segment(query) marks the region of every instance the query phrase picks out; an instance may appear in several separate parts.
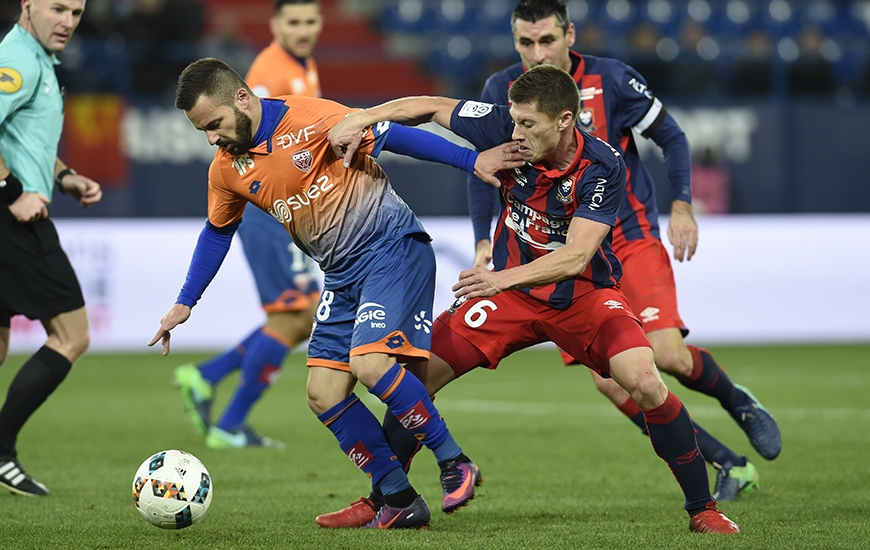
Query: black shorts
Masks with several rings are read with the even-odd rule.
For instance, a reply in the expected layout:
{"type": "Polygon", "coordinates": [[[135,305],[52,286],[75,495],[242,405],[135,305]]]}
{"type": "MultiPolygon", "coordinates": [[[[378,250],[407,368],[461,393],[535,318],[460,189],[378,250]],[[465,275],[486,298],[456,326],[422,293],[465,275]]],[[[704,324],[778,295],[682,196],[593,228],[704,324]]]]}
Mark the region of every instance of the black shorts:
{"type": "Polygon", "coordinates": [[[20,313],[32,320],[50,319],[60,314],[84,307],[84,300],[79,282],[68,258],[62,248],[53,222],[49,218],[30,223],[19,223],[5,205],[0,205],[0,327],[10,327],[11,317],[20,313]]]}

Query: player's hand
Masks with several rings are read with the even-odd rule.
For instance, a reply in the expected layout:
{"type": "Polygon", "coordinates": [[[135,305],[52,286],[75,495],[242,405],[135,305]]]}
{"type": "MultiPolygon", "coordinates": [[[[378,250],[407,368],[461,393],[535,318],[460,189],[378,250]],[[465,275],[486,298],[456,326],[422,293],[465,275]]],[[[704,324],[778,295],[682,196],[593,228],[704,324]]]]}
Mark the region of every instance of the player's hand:
{"type": "Polygon", "coordinates": [[[474,261],[472,267],[480,267],[487,268],[492,260],[492,248],[491,241],[487,239],[484,239],[477,242],[476,245],[474,261]]]}
{"type": "Polygon", "coordinates": [[[159,341],[161,341],[163,348],[163,355],[166,356],[170,353],[170,340],[171,336],[170,331],[178,325],[183,323],[190,317],[191,309],[186,305],[175,303],[160,320],[161,325],[154,337],[148,343],[149,348],[159,341]]]}
{"type": "Polygon", "coordinates": [[[354,154],[359,147],[366,130],[366,126],[359,123],[359,111],[348,115],[329,130],[327,137],[331,145],[337,156],[343,156],[343,166],[348,169],[354,154]]]}
{"type": "Polygon", "coordinates": [[[672,204],[670,218],[668,228],[668,238],[673,247],[675,260],[682,262],[685,258],[686,261],[691,260],[696,250],[698,242],[698,227],[693,215],[692,204],[681,200],[674,200],[672,204]]]}
{"type": "Polygon", "coordinates": [[[8,206],[9,209],[18,222],[27,223],[48,217],[49,213],[46,205],[50,202],[48,198],[39,193],[27,192],[23,192],[13,203],[8,206]]]}
{"type": "Polygon", "coordinates": [[[523,166],[526,163],[518,153],[519,145],[515,142],[508,142],[487,150],[480,152],[474,166],[474,175],[497,188],[501,186],[501,181],[494,175],[501,170],[507,170],[523,166]]]}
{"type": "Polygon", "coordinates": [[[100,201],[102,197],[102,193],[101,186],[95,181],[85,176],[78,174],[67,174],[60,183],[65,193],[78,200],[81,206],[86,208],[100,201]]]}
{"type": "Polygon", "coordinates": [[[452,289],[456,298],[464,296],[469,299],[479,297],[486,297],[493,296],[501,292],[499,284],[500,277],[499,272],[491,271],[483,267],[475,267],[469,270],[465,270],[460,273],[458,282],[453,285],[452,289]]]}

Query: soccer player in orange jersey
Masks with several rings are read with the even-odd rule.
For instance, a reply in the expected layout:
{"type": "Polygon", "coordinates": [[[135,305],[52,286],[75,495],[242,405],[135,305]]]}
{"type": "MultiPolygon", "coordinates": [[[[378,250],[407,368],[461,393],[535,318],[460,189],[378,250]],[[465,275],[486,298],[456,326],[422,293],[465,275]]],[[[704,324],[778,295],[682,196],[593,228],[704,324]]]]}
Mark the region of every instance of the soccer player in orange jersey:
{"type": "Polygon", "coordinates": [[[245,80],[252,88],[255,94],[261,97],[273,97],[281,95],[302,95],[312,97],[321,97],[317,66],[312,54],[323,26],[323,20],[317,0],[275,0],[275,12],[270,21],[270,29],[275,40],[257,55],[246,76],[245,80]]]}
{"type": "Polygon", "coordinates": [[[386,123],[366,133],[358,154],[347,167],[326,139],[330,128],[354,110],[332,101],[296,96],[258,98],[236,72],[220,60],[206,57],[191,64],[180,74],[175,103],[218,150],[208,172],[208,219],[197,243],[185,282],[175,304],[167,311],[149,345],[162,341],[164,354],[169,354],[170,331],[190,317],[191,310],[218,271],[249,203],[267,212],[291,234],[296,245],[319,264],[324,273],[324,289],[318,304],[308,350],[308,400],[310,408],[334,434],[345,455],[384,490],[386,504],[365,527],[372,528],[418,528],[428,525],[430,514],[425,501],[411,486],[393,452],[377,419],[352,391],[358,379],[435,455],[441,469],[443,511],[449,513],[469,503],[481,481],[480,471],[456,443],[421,382],[398,363],[428,360],[430,347],[435,276],[434,253],[428,235],[412,211],[393,190],[385,173],[373,158],[383,148],[402,154],[416,143],[419,157],[439,161],[476,173],[497,185],[494,172],[523,164],[503,160],[502,145],[480,154],[457,146],[433,134],[386,123]]]}
{"type": "MultiPolygon", "coordinates": [[[[283,447],[283,443],[259,434],[246,421],[251,410],[277,378],[287,353],[309,337],[316,304],[321,294],[315,264],[293,242],[292,238],[270,215],[254,207],[245,210],[245,224],[239,227],[238,235],[255,281],[267,320],[230,349],[198,365],[191,363],[179,366],[174,373],[176,386],[180,389],[188,415],[199,432],[206,436],[206,443],[210,448],[283,447]],[[211,410],[216,386],[228,375],[237,370],[241,371],[237,386],[222,415],[212,425],[211,410]]],[[[321,97],[316,64],[311,56],[323,25],[318,0],[276,0],[270,26],[274,41],[255,58],[245,80],[257,96],[264,97],[293,95],[321,97]]]]}

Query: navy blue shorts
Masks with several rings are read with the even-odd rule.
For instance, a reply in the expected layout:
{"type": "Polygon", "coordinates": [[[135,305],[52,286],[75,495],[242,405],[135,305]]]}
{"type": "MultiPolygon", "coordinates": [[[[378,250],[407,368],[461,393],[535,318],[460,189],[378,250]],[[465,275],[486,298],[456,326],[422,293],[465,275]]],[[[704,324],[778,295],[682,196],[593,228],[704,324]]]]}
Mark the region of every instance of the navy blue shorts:
{"type": "Polygon", "coordinates": [[[306,311],[319,299],[320,289],[315,263],[296,246],[287,230],[271,216],[250,203],[246,208],[242,222],[237,232],[243,246],[245,255],[252,271],[263,308],[268,313],[288,311],[306,311]]]}
{"type": "Polygon", "coordinates": [[[316,366],[348,371],[350,357],[370,353],[382,353],[396,357],[399,362],[428,360],[431,341],[435,279],[435,254],[427,236],[412,236],[404,237],[395,243],[391,254],[383,256],[362,280],[342,288],[324,288],[315,316],[315,323],[308,349],[308,366],[316,366]]]}

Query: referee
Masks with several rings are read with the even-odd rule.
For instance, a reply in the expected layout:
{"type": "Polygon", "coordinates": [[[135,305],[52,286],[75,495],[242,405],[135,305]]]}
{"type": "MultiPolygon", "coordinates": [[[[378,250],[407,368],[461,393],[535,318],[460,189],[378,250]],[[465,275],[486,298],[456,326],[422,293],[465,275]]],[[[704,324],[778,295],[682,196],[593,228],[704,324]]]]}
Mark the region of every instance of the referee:
{"type": "Polygon", "coordinates": [[[0,485],[17,494],[28,496],[44,496],[50,494],[46,487],[28,475],[18,461],[16,449],[17,436],[26,421],[64,379],[74,362],[82,356],[89,344],[89,324],[80,284],[60,243],[48,210],[54,185],[87,207],[99,201],[103,195],[98,183],[76,173],[56,157],[63,119],[63,97],[53,67],[59,62],[54,54],[63,50],[81,19],[86,0],[21,0],[21,18],[0,43],[0,366],[7,357],[12,316],[20,314],[41,322],[47,333],[46,343],[26,361],[12,381],[0,412],[0,485]]]}

